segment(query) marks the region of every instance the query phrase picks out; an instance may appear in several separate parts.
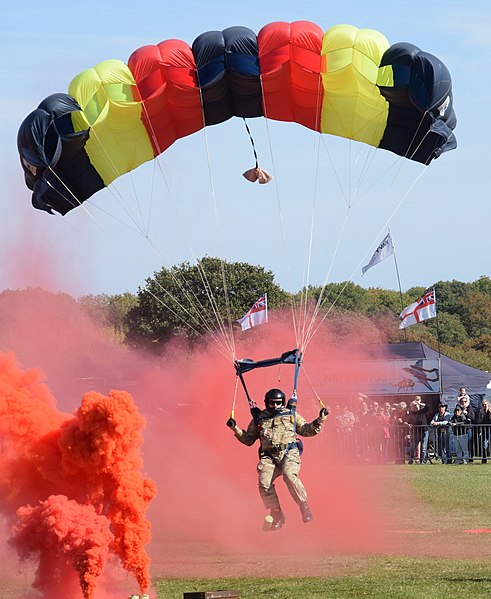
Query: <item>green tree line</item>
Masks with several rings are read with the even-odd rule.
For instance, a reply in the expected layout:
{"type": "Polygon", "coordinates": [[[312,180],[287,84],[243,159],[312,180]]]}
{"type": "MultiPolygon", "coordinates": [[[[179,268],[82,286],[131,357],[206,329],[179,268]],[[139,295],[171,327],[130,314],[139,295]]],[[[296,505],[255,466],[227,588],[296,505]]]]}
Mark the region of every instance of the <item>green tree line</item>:
{"type": "Polygon", "coordinates": [[[452,358],[480,369],[491,370],[491,279],[484,275],[474,282],[440,281],[435,283],[438,317],[400,331],[398,316],[402,309],[421,297],[427,289],[423,287],[413,287],[403,292],[378,288],[364,288],[351,282],[330,283],[323,289],[319,286],[311,286],[294,294],[288,293],[275,283],[273,273],[259,266],[236,262],[228,262],[206,256],[195,265],[184,263],[168,269],[163,268],[147,279],[135,294],[85,296],[78,299],[96,320],[107,328],[123,342],[135,345],[158,346],[176,335],[193,339],[209,331],[218,318],[225,322],[239,318],[245,314],[255,300],[266,291],[270,310],[287,307],[305,297],[317,302],[320,298],[321,310],[328,311],[342,328],[351,319],[355,324],[360,321],[366,322],[379,329],[389,342],[422,341],[437,350],[439,341],[442,353],[452,358]],[[216,318],[210,317],[211,310],[216,318]]]}
{"type": "MultiPolygon", "coordinates": [[[[338,337],[354,335],[363,329],[374,334],[366,340],[377,341],[377,335],[388,342],[421,341],[437,350],[439,342],[442,353],[454,359],[480,369],[491,371],[491,279],[484,275],[474,282],[438,281],[435,285],[438,317],[403,330],[399,328],[401,310],[421,297],[427,289],[423,287],[413,287],[401,294],[397,291],[378,288],[364,288],[349,281],[329,284],[325,287],[313,286],[293,294],[286,291],[274,282],[274,274],[262,267],[240,262],[227,262],[217,258],[205,257],[196,264],[183,263],[154,273],[135,293],[86,295],[76,300],[97,324],[105,328],[112,337],[125,344],[157,349],[174,336],[186,337],[192,342],[199,342],[200,336],[212,333],[214,329],[241,317],[262,294],[267,293],[269,309],[273,310],[298,305],[300,301],[319,302],[321,314],[328,314],[338,337]]],[[[8,290],[0,293],[0,313],[6,317],[8,306],[16,292],[8,290]]]]}

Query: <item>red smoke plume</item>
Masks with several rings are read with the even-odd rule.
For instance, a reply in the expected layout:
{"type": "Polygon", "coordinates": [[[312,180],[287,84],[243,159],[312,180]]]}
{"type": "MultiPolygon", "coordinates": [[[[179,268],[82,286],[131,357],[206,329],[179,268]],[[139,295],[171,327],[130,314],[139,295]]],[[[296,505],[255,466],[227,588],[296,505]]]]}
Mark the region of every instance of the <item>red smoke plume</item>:
{"type": "Polygon", "coordinates": [[[0,489],[2,493],[1,511],[10,516],[16,511],[18,518],[13,543],[22,558],[40,556],[35,585],[39,589],[52,592],[66,583],[66,569],[63,565],[67,559],[78,573],[84,598],[89,599],[93,596],[96,578],[100,575],[110,551],[120,558],[125,569],[134,574],[141,590],[145,592],[150,586],[149,559],[144,547],[150,540],[150,527],[144,512],[156,492],[155,482],[141,475],[142,461],[140,453],[144,420],[139,414],[130,395],[123,391],[112,391],[106,396],[94,392],[85,394],[74,417],[59,413],[46,386],[40,382],[40,373],[33,370],[26,372],[17,367],[13,355],[0,355],[0,430],[2,438],[2,450],[0,462],[0,489]],[[53,564],[58,575],[53,575],[53,564]]]}
{"type": "Polygon", "coordinates": [[[95,589],[97,578],[101,575],[114,537],[110,529],[110,522],[105,516],[98,514],[92,505],[82,505],[61,495],[52,495],[34,507],[30,505],[18,509],[17,514],[19,521],[15,528],[15,533],[12,542],[22,559],[37,558],[39,564],[36,579],[33,586],[44,592],[55,592],[59,596],[67,596],[67,582],[72,575],[65,565],[67,562],[78,574],[84,599],[90,599],[95,589]],[[60,569],[66,571],[60,575],[60,569]]]}

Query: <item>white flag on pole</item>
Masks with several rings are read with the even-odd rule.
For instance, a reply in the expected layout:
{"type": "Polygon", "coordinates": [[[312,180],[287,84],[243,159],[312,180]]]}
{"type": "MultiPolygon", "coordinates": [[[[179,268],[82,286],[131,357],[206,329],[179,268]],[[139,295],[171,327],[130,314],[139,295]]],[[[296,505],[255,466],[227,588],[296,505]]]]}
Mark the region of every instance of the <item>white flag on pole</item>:
{"type": "Polygon", "coordinates": [[[267,294],[265,294],[256,301],[248,312],[241,318],[236,321],[241,327],[242,331],[248,330],[252,327],[268,322],[267,301],[267,294]]]}
{"type": "Polygon", "coordinates": [[[366,271],[372,267],[385,259],[394,253],[394,249],[392,240],[389,232],[377,248],[368,264],[362,268],[362,274],[365,274],[366,271]]]}
{"type": "Polygon", "coordinates": [[[431,318],[436,317],[437,313],[436,306],[436,299],[435,290],[433,289],[424,294],[421,298],[407,307],[401,312],[400,317],[402,321],[399,326],[400,329],[404,329],[410,326],[431,318]]]}

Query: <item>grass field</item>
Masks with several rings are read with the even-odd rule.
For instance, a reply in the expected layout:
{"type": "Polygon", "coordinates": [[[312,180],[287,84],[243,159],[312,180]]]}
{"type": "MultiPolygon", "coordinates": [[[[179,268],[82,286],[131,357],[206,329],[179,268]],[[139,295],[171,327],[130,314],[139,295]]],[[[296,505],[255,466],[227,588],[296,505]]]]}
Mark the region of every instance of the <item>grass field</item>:
{"type": "MultiPolygon", "coordinates": [[[[438,463],[431,465],[382,466],[373,468],[373,476],[384,479],[386,509],[397,516],[398,530],[393,530],[394,545],[382,554],[325,554],[305,555],[300,552],[293,556],[210,553],[206,548],[190,543],[188,551],[184,553],[186,562],[176,577],[174,563],[160,559],[153,549],[153,580],[158,599],[182,599],[184,592],[223,590],[237,590],[241,599],[288,599],[353,598],[360,597],[396,599],[459,599],[491,597],[491,533],[490,498],[491,465],[474,464],[444,466],[438,463]]],[[[26,594],[30,581],[13,576],[2,575],[0,599],[15,599],[37,596],[26,594]]],[[[128,593],[123,593],[120,599],[127,599],[128,593]]]]}
{"type": "MultiPolygon", "coordinates": [[[[491,466],[476,463],[465,466],[455,465],[445,466],[438,463],[433,465],[391,466],[376,469],[376,476],[388,477],[390,493],[387,499],[387,508],[397,513],[402,535],[415,529],[414,512],[407,496],[407,484],[411,487],[418,499],[417,530],[406,547],[402,546],[404,555],[315,557],[312,564],[312,558],[298,556],[294,576],[275,577],[275,564],[266,559],[256,564],[261,577],[226,577],[214,579],[196,578],[156,578],[155,583],[159,599],[182,599],[184,592],[221,590],[237,590],[241,599],[269,598],[274,599],[334,599],[362,597],[396,599],[462,599],[491,597],[491,517],[489,508],[491,497],[491,466]],[[298,576],[303,561],[306,565],[309,572],[318,568],[319,576],[298,576]]],[[[250,571],[250,566],[244,563],[244,569],[250,571]]]]}
{"type": "Polygon", "coordinates": [[[157,586],[159,599],[182,599],[184,592],[230,589],[237,590],[241,599],[269,598],[274,599],[313,599],[330,598],[337,599],[363,597],[386,599],[406,599],[489,598],[491,594],[491,574],[489,561],[457,561],[440,559],[392,558],[349,558],[342,561],[346,574],[331,577],[251,578],[217,579],[213,580],[199,579],[175,579],[159,580],[157,586]]]}

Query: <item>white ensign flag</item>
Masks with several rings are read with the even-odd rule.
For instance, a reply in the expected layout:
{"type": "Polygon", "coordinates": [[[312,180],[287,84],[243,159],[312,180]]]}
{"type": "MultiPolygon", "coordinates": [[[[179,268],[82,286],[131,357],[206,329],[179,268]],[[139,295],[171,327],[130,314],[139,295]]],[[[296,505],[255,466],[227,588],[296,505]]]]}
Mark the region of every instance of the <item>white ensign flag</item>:
{"type": "Polygon", "coordinates": [[[256,301],[248,312],[241,318],[236,321],[241,327],[242,331],[248,330],[252,327],[268,322],[267,303],[267,294],[265,294],[256,301]]]}
{"type": "Polygon", "coordinates": [[[433,289],[424,294],[420,299],[407,307],[401,312],[400,317],[402,321],[399,326],[400,329],[404,329],[410,326],[437,316],[435,290],[433,289]]]}

